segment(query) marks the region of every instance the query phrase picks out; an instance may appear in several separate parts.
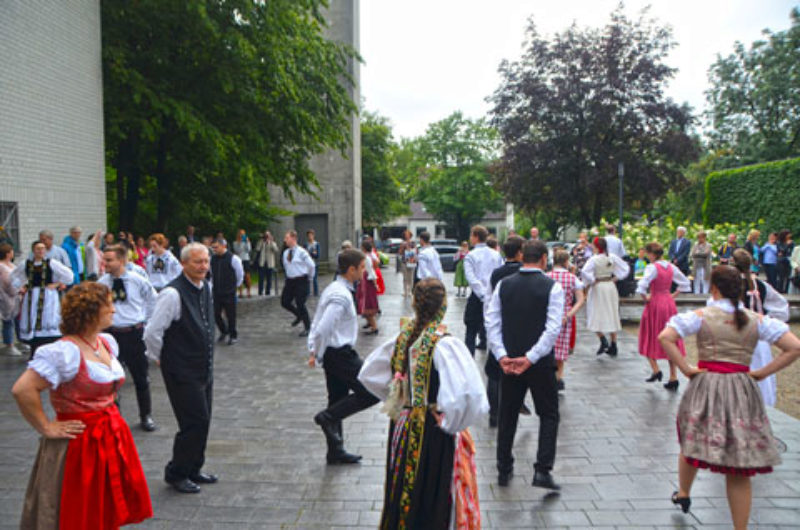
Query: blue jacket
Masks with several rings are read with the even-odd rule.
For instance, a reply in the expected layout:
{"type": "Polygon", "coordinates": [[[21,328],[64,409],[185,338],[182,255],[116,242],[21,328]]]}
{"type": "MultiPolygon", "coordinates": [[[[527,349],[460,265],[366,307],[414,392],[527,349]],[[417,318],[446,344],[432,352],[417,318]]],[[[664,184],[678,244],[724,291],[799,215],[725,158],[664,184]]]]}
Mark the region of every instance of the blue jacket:
{"type": "Polygon", "coordinates": [[[80,275],[80,264],[83,263],[84,249],[84,245],[81,243],[76,243],[70,235],[66,235],[62,243],[62,248],[66,251],[69,258],[74,277],[74,284],[78,284],[81,280],[80,275]]]}

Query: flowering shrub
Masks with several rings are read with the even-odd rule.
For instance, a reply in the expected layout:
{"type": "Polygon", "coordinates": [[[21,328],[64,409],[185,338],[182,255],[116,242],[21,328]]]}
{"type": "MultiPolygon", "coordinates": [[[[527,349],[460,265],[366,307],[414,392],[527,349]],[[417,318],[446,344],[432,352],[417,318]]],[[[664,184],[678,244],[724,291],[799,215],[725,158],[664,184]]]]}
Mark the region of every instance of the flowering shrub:
{"type": "MultiPolygon", "coordinates": [[[[715,253],[725,242],[729,234],[737,234],[737,242],[740,246],[744,244],[747,234],[753,229],[759,229],[764,223],[763,218],[753,222],[729,223],[722,223],[711,226],[705,226],[701,224],[687,224],[668,216],[658,221],[651,221],[645,216],[640,220],[634,223],[628,222],[623,224],[623,231],[622,240],[629,255],[635,256],[640,248],[653,241],[659,242],[665,247],[665,255],[670,241],[675,238],[677,226],[684,226],[687,230],[686,237],[694,243],[698,232],[705,231],[707,239],[715,253]]],[[[588,230],[592,237],[605,235],[606,219],[601,219],[600,227],[593,227],[588,230]]],[[[762,234],[762,240],[766,238],[766,234],[762,234]]]]}

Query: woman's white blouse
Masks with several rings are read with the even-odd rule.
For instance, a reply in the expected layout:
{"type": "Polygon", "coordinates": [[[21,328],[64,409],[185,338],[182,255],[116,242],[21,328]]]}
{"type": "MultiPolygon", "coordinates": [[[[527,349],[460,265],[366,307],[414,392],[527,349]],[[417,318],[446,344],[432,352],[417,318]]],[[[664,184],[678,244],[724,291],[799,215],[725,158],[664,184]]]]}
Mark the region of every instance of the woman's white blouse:
{"type": "MultiPolygon", "coordinates": [[[[694,311],[689,311],[673,316],[670,320],[667,325],[675,330],[683,339],[687,336],[696,334],[700,331],[703,321],[703,317],[694,311]]],[[[769,343],[773,343],[777,341],[789,330],[788,325],[781,321],[765,315],[758,324],[759,339],[769,343]]],[[[712,300],[707,305],[717,307],[729,313],[734,313],[734,308],[729,300],[712,300]]],[[[739,308],[744,310],[744,305],[740,303],[739,308]]]]}
{"type": "MultiPolygon", "coordinates": [[[[32,360],[28,363],[28,367],[50,383],[54,390],[61,384],[71,381],[77,374],[80,366],[81,352],[76,344],[67,340],[60,340],[40,347],[32,360]]],[[[124,369],[118,360],[119,348],[115,339],[110,334],[101,334],[111,349],[111,367],[101,362],[85,360],[89,377],[92,381],[102,384],[114,382],[124,377],[124,369]]]]}
{"type": "MultiPolygon", "coordinates": [[[[596,278],[595,274],[596,262],[604,255],[595,255],[590,258],[581,270],[581,278],[585,286],[590,286],[595,283],[596,278]]],[[[623,279],[629,274],[630,265],[617,255],[611,254],[606,255],[611,261],[614,267],[613,276],[619,279],[623,279]]]]}
{"type": "MultiPolygon", "coordinates": [[[[643,277],[638,281],[637,286],[636,293],[641,294],[647,294],[651,282],[657,278],[658,270],[655,263],[646,265],[643,277]]],[[[673,272],[673,281],[677,286],[677,290],[681,292],[691,292],[691,284],[684,274],[675,265],[663,260],[657,261],[663,266],[671,267],[673,272]]]]}
{"type": "MultiPolygon", "coordinates": [[[[482,379],[474,360],[463,342],[454,337],[446,336],[439,340],[435,348],[433,358],[434,365],[438,372],[440,385],[436,401],[438,410],[443,414],[441,429],[450,434],[455,434],[476,423],[488,413],[489,407],[482,379]]],[[[365,361],[359,374],[359,379],[369,391],[383,401],[388,397],[393,376],[391,360],[395,347],[397,335],[373,351],[365,361]]]]}

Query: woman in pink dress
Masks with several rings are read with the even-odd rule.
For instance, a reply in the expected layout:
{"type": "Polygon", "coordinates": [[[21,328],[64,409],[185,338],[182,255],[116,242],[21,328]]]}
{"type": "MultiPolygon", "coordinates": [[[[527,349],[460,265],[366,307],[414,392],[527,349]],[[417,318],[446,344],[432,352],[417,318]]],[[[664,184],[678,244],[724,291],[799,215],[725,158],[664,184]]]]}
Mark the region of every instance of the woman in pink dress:
{"type": "MultiPolygon", "coordinates": [[[[639,353],[648,359],[652,372],[646,382],[661,381],[663,376],[656,360],[669,358],[658,340],[659,334],[677,311],[674,299],[680,291],[687,292],[691,290],[690,282],[676,266],[662,259],[664,249],[658,242],[651,242],[645,248],[650,263],[646,266],[643,277],[639,280],[636,292],[640,294],[646,303],[640,323],[638,343],[639,353]],[[670,293],[673,281],[678,288],[674,293],[670,293]]],[[[668,390],[677,390],[679,385],[675,363],[669,361],[670,376],[668,382],[663,385],[668,390]]],[[[679,340],[678,347],[682,355],[686,354],[683,342],[679,340]]]]}

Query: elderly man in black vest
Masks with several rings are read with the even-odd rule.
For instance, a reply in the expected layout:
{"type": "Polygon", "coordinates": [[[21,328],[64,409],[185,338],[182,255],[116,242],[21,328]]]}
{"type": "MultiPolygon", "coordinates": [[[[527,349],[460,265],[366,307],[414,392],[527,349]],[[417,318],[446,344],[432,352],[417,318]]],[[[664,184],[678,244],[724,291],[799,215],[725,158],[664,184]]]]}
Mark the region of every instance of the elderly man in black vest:
{"type": "Polygon", "coordinates": [[[213,254],[210,261],[215,320],[220,332],[219,342],[223,342],[228,335],[228,345],[238,342],[238,335],[236,325],[236,290],[242,283],[244,279],[244,271],[241,259],[228,250],[226,239],[217,239],[212,243],[211,248],[213,254]],[[227,322],[222,316],[223,310],[227,318],[227,322]]]}
{"type": "Polygon", "coordinates": [[[554,465],[559,417],[555,359],[553,348],[561,328],[564,302],[564,294],[560,284],[547,277],[544,273],[547,261],[547,247],[541,240],[530,240],[523,245],[523,263],[519,272],[503,279],[498,283],[486,310],[487,332],[491,350],[501,366],[499,419],[497,453],[498,481],[501,486],[507,486],[513,473],[512,449],[520,410],[526,391],[530,390],[540,422],[537,454],[532,485],[555,490],[561,489],[554,481],[550,473],[554,465]]]}
{"type": "Polygon", "coordinates": [[[160,292],[153,314],[145,329],[144,336],[148,356],[156,361],[160,366],[165,385],[179,428],[174,441],[172,459],[165,468],[165,481],[182,493],[199,493],[201,484],[217,483],[217,476],[201,472],[210,425],[213,384],[214,326],[212,312],[213,306],[211,288],[206,279],[209,269],[209,253],[207,247],[198,243],[190,243],[181,250],[183,272],[160,292]]]}

